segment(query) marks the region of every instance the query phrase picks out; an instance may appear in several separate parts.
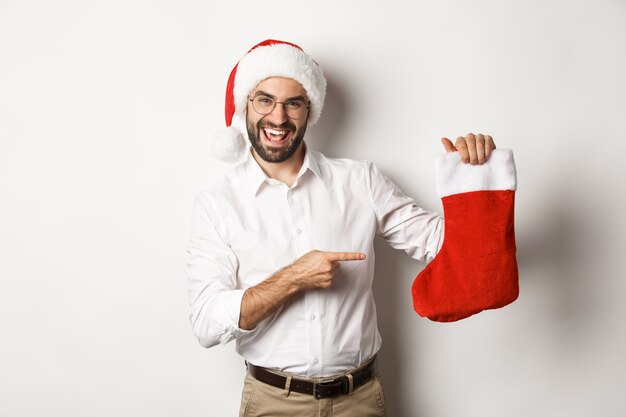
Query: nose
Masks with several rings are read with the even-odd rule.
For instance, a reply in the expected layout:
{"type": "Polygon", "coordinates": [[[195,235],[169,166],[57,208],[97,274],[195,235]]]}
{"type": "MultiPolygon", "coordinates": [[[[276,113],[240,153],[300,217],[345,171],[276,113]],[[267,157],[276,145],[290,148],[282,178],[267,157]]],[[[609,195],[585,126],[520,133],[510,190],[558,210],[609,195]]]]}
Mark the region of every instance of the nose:
{"type": "Polygon", "coordinates": [[[279,103],[277,102],[274,108],[271,113],[266,116],[271,122],[277,125],[281,125],[287,121],[288,119],[283,103],[279,103]]]}

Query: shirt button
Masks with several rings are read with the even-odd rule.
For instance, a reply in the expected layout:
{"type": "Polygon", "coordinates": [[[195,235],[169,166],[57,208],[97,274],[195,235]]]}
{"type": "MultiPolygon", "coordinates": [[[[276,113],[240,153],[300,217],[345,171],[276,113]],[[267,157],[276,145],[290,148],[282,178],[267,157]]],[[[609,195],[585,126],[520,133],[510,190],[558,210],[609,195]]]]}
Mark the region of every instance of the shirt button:
{"type": "Polygon", "coordinates": [[[302,229],[298,228],[297,230],[297,234],[302,234],[302,229]]]}
{"type": "Polygon", "coordinates": [[[311,314],[310,317],[311,320],[315,320],[316,317],[315,314],[311,314]]]}
{"type": "Polygon", "coordinates": [[[318,364],[319,362],[318,358],[314,358],[313,363],[314,364],[318,364]]]}

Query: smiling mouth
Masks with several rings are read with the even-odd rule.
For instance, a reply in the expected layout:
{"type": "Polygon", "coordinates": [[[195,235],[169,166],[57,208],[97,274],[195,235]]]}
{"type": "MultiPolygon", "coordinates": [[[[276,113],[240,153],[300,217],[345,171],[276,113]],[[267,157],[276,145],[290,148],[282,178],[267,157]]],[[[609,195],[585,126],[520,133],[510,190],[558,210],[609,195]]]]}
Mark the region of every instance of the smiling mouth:
{"type": "Polygon", "coordinates": [[[280,144],[285,142],[290,136],[291,131],[282,129],[275,129],[266,127],[262,129],[264,138],[269,142],[275,144],[280,144]]]}

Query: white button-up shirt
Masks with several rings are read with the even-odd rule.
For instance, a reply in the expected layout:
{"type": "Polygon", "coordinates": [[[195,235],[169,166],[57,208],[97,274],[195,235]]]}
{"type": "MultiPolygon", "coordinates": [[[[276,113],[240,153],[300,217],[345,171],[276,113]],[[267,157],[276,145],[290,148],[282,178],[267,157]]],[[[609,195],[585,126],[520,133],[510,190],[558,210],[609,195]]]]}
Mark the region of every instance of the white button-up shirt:
{"type": "Polygon", "coordinates": [[[189,246],[188,283],[192,330],[205,348],[236,339],[237,351],[250,363],[306,377],[323,377],[352,369],[377,353],[381,344],[372,289],[374,274],[374,237],[378,234],[394,248],[405,250],[414,259],[433,259],[443,240],[443,220],[440,214],[425,211],[403,193],[370,162],[329,158],[318,152],[306,150],[304,162],[292,187],[267,177],[251,154],[244,163],[232,169],[220,180],[197,196],[193,213],[189,246]],[[353,251],[367,254],[366,260],[341,262],[335,274],[331,288],[302,292],[292,298],[251,331],[238,328],[241,300],[245,289],[259,283],[313,249],[324,251],[353,251]]]}

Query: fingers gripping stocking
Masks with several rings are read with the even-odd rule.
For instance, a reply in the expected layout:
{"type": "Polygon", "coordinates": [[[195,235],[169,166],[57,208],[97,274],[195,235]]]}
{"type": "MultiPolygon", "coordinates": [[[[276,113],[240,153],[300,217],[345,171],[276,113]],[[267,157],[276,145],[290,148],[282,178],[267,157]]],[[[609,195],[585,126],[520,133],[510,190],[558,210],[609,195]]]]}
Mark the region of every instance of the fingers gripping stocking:
{"type": "Polygon", "coordinates": [[[462,163],[457,152],[441,155],[437,161],[437,188],[444,208],[444,242],[436,256],[415,279],[412,290],[414,308],[417,313],[434,321],[448,322],[462,319],[487,309],[500,308],[514,301],[518,296],[518,274],[514,230],[514,201],[516,186],[515,165],[512,150],[494,150],[486,164],[475,166],[462,163]]]}

